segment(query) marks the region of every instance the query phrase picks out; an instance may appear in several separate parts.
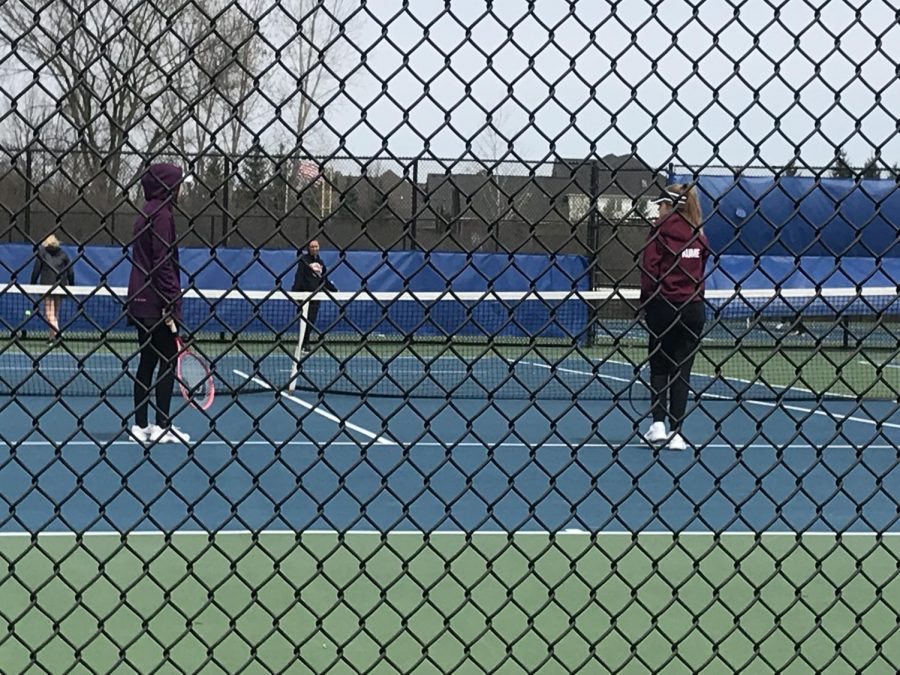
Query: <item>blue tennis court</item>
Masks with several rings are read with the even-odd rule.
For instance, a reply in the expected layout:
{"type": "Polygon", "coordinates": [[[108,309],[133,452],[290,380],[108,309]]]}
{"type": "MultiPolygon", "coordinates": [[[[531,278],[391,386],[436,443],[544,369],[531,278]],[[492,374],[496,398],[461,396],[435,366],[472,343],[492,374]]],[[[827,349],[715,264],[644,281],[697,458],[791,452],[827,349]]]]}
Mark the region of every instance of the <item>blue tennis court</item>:
{"type": "Polygon", "coordinates": [[[181,410],[175,421],[196,441],[190,448],[166,444],[144,449],[123,432],[132,404],[129,398],[7,398],[0,413],[7,453],[0,471],[0,493],[10,517],[2,524],[6,532],[70,531],[86,532],[266,530],[405,531],[608,531],[853,532],[895,531],[900,485],[894,448],[900,437],[900,415],[895,404],[885,402],[782,405],[703,400],[692,412],[684,430],[697,449],[686,452],[654,451],[641,443],[631,411],[605,402],[515,401],[361,398],[346,395],[316,396],[261,393],[219,398],[210,411],[181,410]]]}
{"type": "MultiPolygon", "coordinates": [[[[897,519],[900,369],[890,324],[871,318],[836,325],[827,318],[784,329],[782,316],[710,317],[712,327],[694,361],[686,452],[652,449],[640,441],[648,423],[646,333],[632,320],[603,319],[591,341],[534,338],[557,312],[545,306],[538,312],[479,312],[495,321],[488,334],[528,315],[528,338],[468,335],[442,340],[410,334],[327,335],[296,363],[296,337],[219,326],[193,343],[213,364],[218,396],[204,413],[177,399],[176,423],[194,439],[190,444],[141,446],[130,438],[135,346],[129,333],[73,334],[55,345],[30,332],[0,349],[0,509],[0,557],[16,570],[0,586],[17,639],[0,643],[0,662],[24,672],[39,651],[41,664],[60,673],[81,662],[106,672],[126,662],[142,673],[167,664],[191,673],[214,663],[254,663],[275,672],[300,659],[310,672],[369,670],[388,656],[401,672],[415,672],[425,652],[438,671],[451,672],[463,661],[498,664],[497,645],[508,645],[513,659],[534,664],[551,652],[564,671],[575,672],[602,651],[604,663],[666,666],[665,645],[679,644],[679,658],[693,671],[717,657],[736,664],[756,657],[778,668],[799,658],[821,667],[834,640],[820,626],[847,634],[841,651],[854,666],[867,663],[875,640],[888,662],[900,662],[900,641],[889,634],[900,593],[893,579],[900,554],[897,519]],[[296,390],[287,391],[296,364],[296,390]]],[[[298,319],[294,303],[285,301],[274,315],[289,326],[298,319]]],[[[579,327],[592,306],[566,301],[579,327]]],[[[194,328],[207,324],[201,300],[191,303],[194,328]]],[[[466,323],[455,300],[447,317],[466,323]]],[[[420,308],[397,316],[421,322],[420,308]]],[[[254,304],[240,292],[240,309],[254,304]]],[[[374,327],[379,313],[362,316],[374,327]]]]}

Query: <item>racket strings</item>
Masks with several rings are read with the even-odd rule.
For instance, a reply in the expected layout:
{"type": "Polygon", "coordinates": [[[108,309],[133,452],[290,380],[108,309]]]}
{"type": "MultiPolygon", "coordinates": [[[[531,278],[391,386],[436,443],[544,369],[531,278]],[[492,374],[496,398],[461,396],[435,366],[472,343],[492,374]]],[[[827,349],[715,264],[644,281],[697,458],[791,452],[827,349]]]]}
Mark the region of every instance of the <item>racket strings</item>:
{"type": "Polygon", "coordinates": [[[204,359],[180,345],[177,369],[177,378],[183,397],[194,406],[203,409],[209,408],[215,395],[214,381],[209,366],[204,359]]]}

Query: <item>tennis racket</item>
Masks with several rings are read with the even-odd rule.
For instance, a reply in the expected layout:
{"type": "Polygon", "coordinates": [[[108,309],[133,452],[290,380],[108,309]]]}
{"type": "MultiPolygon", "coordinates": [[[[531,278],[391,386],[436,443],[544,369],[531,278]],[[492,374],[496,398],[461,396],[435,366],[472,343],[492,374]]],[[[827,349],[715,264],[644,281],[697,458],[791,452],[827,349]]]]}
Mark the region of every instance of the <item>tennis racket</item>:
{"type": "Polygon", "coordinates": [[[634,414],[641,420],[648,415],[646,397],[646,391],[649,387],[643,378],[643,369],[640,364],[634,364],[631,381],[628,386],[628,402],[634,414]],[[643,393],[640,408],[636,402],[639,393],[643,393]],[[643,389],[645,391],[639,392],[639,389],[643,389]]]}
{"type": "Polygon", "coordinates": [[[206,410],[212,405],[215,395],[214,379],[207,361],[187,347],[182,339],[177,333],[177,328],[173,322],[170,326],[175,336],[177,355],[176,375],[183,398],[193,407],[199,410],[206,410]]]}

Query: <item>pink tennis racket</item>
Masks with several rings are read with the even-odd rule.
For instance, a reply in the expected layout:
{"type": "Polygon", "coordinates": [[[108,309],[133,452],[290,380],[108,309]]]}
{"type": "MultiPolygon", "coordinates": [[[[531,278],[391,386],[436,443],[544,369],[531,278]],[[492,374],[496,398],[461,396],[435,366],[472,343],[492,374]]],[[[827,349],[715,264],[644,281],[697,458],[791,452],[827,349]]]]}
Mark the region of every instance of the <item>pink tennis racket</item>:
{"type": "Polygon", "coordinates": [[[180,336],[176,334],[175,338],[177,349],[177,364],[176,375],[183,398],[195,408],[201,410],[206,410],[212,405],[215,395],[215,389],[214,380],[208,363],[201,357],[186,347],[180,336]]]}

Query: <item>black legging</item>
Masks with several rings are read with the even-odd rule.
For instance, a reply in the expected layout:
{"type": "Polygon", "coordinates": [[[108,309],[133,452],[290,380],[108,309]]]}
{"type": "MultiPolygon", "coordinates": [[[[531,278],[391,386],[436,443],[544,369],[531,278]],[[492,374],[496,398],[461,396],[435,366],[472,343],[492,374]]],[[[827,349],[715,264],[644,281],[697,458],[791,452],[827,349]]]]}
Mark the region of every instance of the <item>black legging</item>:
{"type": "Polygon", "coordinates": [[[145,429],[148,425],[148,407],[150,400],[150,393],[154,372],[159,364],[159,374],[155,384],[156,424],[166,429],[170,423],[169,414],[175,379],[175,367],[177,347],[174,334],[159,318],[149,320],[134,320],[138,333],[140,356],[134,390],[135,423],[145,429]]]}
{"type": "Polygon", "coordinates": [[[679,432],[685,416],[690,386],[689,382],[693,363],[705,321],[705,306],[703,302],[692,302],[679,306],[674,306],[664,299],[655,299],[648,304],[646,311],[646,320],[650,335],[649,342],[649,355],[652,414],[654,422],[664,422],[668,415],[671,431],[679,432]]]}
{"type": "Polygon", "coordinates": [[[306,350],[311,338],[311,334],[315,328],[315,323],[319,309],[320,301],[314,300],[308,302],[306,322],[303,341],[301,347],[306,350]]]}

